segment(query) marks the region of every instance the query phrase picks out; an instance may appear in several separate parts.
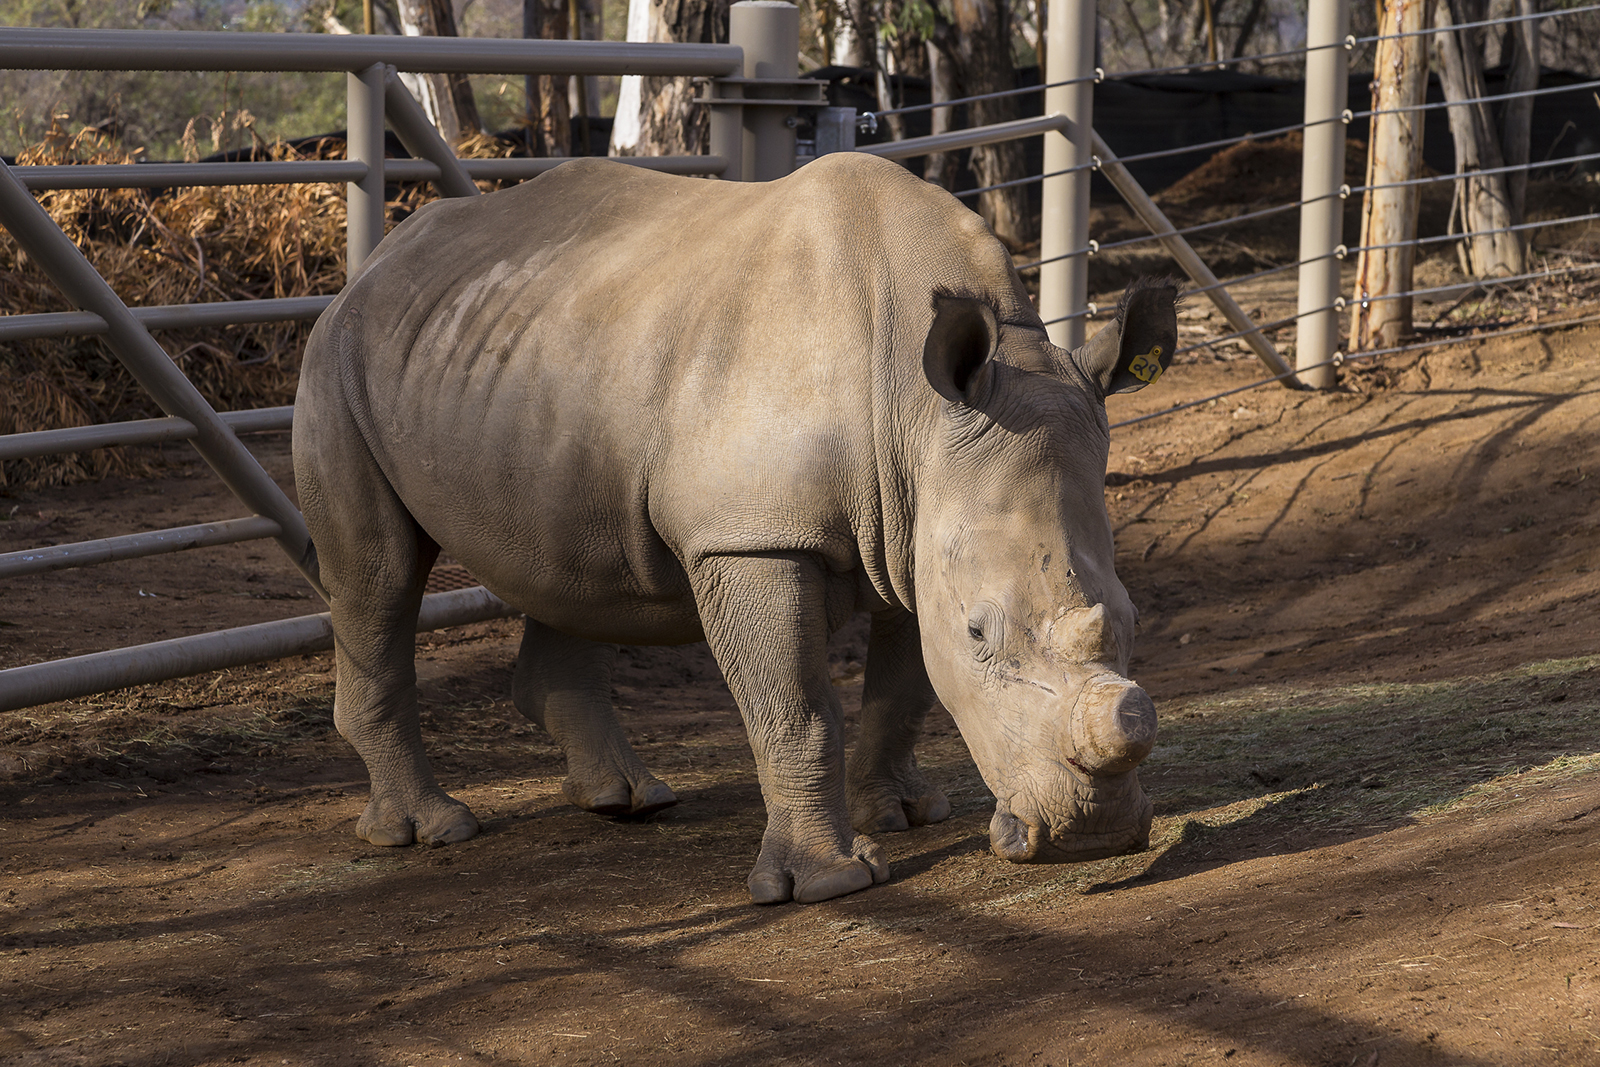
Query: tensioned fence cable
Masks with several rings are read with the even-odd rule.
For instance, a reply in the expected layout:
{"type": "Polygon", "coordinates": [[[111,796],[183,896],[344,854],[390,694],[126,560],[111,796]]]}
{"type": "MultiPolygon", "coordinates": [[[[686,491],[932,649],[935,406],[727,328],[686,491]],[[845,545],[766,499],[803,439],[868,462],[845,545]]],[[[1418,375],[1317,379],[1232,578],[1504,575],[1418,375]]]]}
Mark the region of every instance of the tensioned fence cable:
{"type": "MultiPolygon", "coordinates": [[[[1266,130],[1259,133],[1251,132],[1237,136],[1172,148],[1118,157],[1116,162],[1126,164],[1231,146],[1270,138],[1334,121],[1343,121],[1338,117],[1313,121],[1312,123],[1300,123],[1266,130]]],[[[1098,160],[1083,164],[1049,173],[964,191],[953,194],[959,198],[1077,172],[1085,169],[1098,170],[1102,164],[1098,160]]]]}
{"type": "Polygon", "coordinates": [[[1533,163],[1518,164],[1412,179],[1396,182],[1341,188],[1339,195],[1343,200],[1354,194],[1376,190],[1433,184],[1441,182],[1469,180],[1479,176],[1486,176],[1511,172],[1563,166],[1600,158],[1600,153],[1589,154],[1533,163]]]}
{"type": "Polygon", "coordinates": [[[1118,157],[1118,162],[1125,164],[1218,148],[1224,148],[1257,140],[1261,140],[1335,121],[1343,121],[1340,116],[1327,119],[1317,120],[1311,123],[1300,123],[1266,130],[1258,133],[1251,132],[1238,136],[1167,149],[1153,151],[1118,157]]]}
{"type": "Polygon", "coordinates": [[[1056,171],[957,192],[952,195],[959,199],[978,195],[983,193],[1042,181],[1051,178],[1087,170],[1097,169],[1097,163],[1080,164],[1056,171]]]}
{"type": "Polygon", "coordinates": [[[1386,293],[1354,298],[1341,298],[1342,303],[1336,302],[1336,308],[1340,310],[1352,303],[1358,302],[1364,305],[1415,296],[1428,295],[1465,289],[1469,291],[1474,287],[1486,289],[1515,282],[1578,273],[1600,269],[1600,263],[1579,264],[1510,276],[1479,279],[1469,283],[1457,283],[1449,285],[1410,290],[1398,293],[1386,293]]]}
{"type": "Polygon", "coordinates": [[[1083,255],[1093,255],[1116,248],[1178,236],[1182,236],[1282,213],[1308,204],[1338,196],[1334,193],[1277,206],[1241,215],[1183,228],[1160,234],[1152,234],[1105,244],[1093,241],[1083,248],[1051,257],[1015,265],[1019,272],[1036,268],[1043,265],[1083,255]]]}
{"type": "Polygon", "coordinates": [[[1497,103],[1521,98],[1581,91],[1600,87],[1600,79],[1560,86],[1552,86],[1511,93],[1507,93],[1453,101],[1448,100],[1431,102],[1388,109],[1380,109],[1349,113],[1351,119],[1391,114],[1397,114],[1473,105],[1483,103],[1497,103]]]}
{"type": "MultiPolygon", "coordinates": [[[[1600,269],[1600,263],[1579,265],[1499,278],[1484,279],[1469,283],[1462,283],[1359,298],[1340,297],[1329,304],[1299,312],[1294,315],[1259,324],[1250,329],[1207,338],[1199,342],[1174,349],[1174,356],[1211,347],[1248,336],[1257,332],[1266,333],[1294,323],[1303,318],[1331,310],[1342,311],[1359,300],[1363,305],[1415,296],[1422,296],[1465,289],[1469,292],[1476,288],[1489,289],[1496,286],[1538,278],[1551,277],[1591,270],[1600,269]]],[[[1193,291],[1186,291],[1184,295],[1188,297],[1193,291]]]]}
{"type": "Polygon", "coordinates": [[[1241,215],[1173,230],[1167,233],[1145,235],[1102,244],[1098,242],[1092,246],[1093,253],[1105,252],[1113,249],[1160,239],[1164,237],[1182,236],[1278,214],[1301,207],[1305,204],[1329,198],[1338,194],[1330,194],[1308,200],[1299,200],[1241,215]]]}
{"type": "Polygon", "coordinates": [[[1360,252],[1433,243],[1461,241],[1494,234],[1545,228],[1585,221],[1600,220],[1600,213],[1592,213],[1584,215],[1573,216],[1465,233],[1457,233],[1417,239],[1411,241],[1349,247],[1334,250],[1334,258],[1343,259],[1360,252]]]}
{"type": "Polygon", "coordinates": [[[872,116],[876,118],[927,111],[939,108],[951,108],[972,102],[1013,97],[1060,87],[1093,82],[1097,83],[1105,77],[1104,71],[1097,67],[1095,73],[1061,81],[964,97],[918,105],[911,105],[899,108],[862,112],[860,117],[872,116]]]}
{"type": "MultiPolygon", "coordinates": [[[[1340,297],[1328,304],[1298,312],[1297,314],[1257,325],[1252,329],[1207,338],[1197,343],[1175,349],[1173,356],[1211,347],[1247,336],[1254,333],[1273,331],[1294,323],[1301,319],[1327,311],[1343,311],[1353,303],[1370,304],[1409,297],[1464,290],[1469,292],[1476,288],[1487,289],[1515,282],[1600,269],[1600,263],[1578,265],[1499,278],[1492,278],[1359,298],[1340,297]]],[[[1185,297],[1194,291],[1185,291],[1185,297]]]]}
{"type": "Polygon", "coordinates": [[[1167,67],[1106,74],[1104,80],[1121,80],[1160,74],[1211,71],[1242,63],[1273,60],[1283,58],[1303,56],[1309,53],[1332,48],[1342,48],[1349,50],[1362,43],[1361,39],[1348,37],[1343,40],[1317,45],[1258,55],[1233,57],[1226,59],[1200,61],[1167,67]]]}
{"type": "Polygon", "coordinates": [[[1352,38],[1316,46],[1285,50],[1279,52],[1184,64],[1163,68],[1154,68],[1108,74],[1100,67],[1092,74],[1050,83],[896,108],[863,112],[862,117],[869,115],[879,118],[887,116],[915,113],[942,108],[951,108],[972,102],[1013,97],[1060,87],[1092,82],[1098,84],[1107,80],[1122,80],[1153,75],[1197,71],[1218,70],[1231,65],[1303,56],[1309,53],[1329,48],[1352,48],[1360,42],[1352,38]]]}
{"type": "Polygon", "coordinates": [[[1340,366],[1346,363],[1366,361],[1379,356],[1450,345],[1474,343],[1511,335],[1546,330],[1554,330],[1600,322],[1600,315],[1592,315],[1583,318],[1535,324],[1487,333],[1436,339],[1383,349],[1347,355],[1340,353],[1329,359],[1278,375],[1256,381],[1194,401],[1112,423],[1110,429],[1120,428],[1174,414],[1234,395],[1276,383],[1305,372],[1329,366],[1340,366]]]}
{"type": "Polygon", "coordinates": [[[1490,19],[1474,22],[1431,27],[1389,35],[1378,35],[1349,39],[1354,44],[1365,44],[1385,40],[1391,40],[1492,26],[1502,26],[1519,22],[1577,14],[1600,10],[1600,4],[1593,4],[1583,7],[1546,11],[1512,17],[1490,19]]]}

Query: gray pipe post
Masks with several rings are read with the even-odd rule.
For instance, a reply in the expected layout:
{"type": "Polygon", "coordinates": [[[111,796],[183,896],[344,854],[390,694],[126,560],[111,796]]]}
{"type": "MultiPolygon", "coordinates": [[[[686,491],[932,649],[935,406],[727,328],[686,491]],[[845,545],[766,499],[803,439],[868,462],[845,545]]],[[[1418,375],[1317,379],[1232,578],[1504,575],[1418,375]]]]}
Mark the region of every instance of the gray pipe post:
{"type": "MultiPolygon", "coordinates": [[[[1088,307],[1088,267],[1087,254],[1069,255],[1088,246],[1091,137],[1093,118],[1093,82],[1085,80],[1045,90],[1044,113],[1063,115],[1073,123],[1066,132],[1044,136],[1044,174],[1076,167],[1085,168],[1044,180],[1042,190],[1041,261],[1039,312],[1046,322],[1077,314],[1047,327],[1052,343],[1071,350],[1085,342],[1085,319],[1080,313],[1088,307]]],[[[1096,0],[1049,0],[1046,16],[1046,84],[1053,84],[1093,76],[1096,21],[1096,0]]]]}
{"type": "Polygon", "coordinates": [[[361,71],[347,73],[347,158],[365,163],[369,169],[361,180],[347,183],[347,281],[353,278],[384,236],[385,214],[383,156],[384,141],[386,65],[377,62],[361,71]]]}
{"type": "Polygon", "coordinates": [[[1341,242],[1344,201],[1338,196],[1343,180],[1346,130],[1341,117],[1346,107],[1348,84],[1348,55],[1344,45],[1348,24],[1348,0],[1308,0],[1305,121],[1298,284],[1298,320],[1296,340],[1296,364],[1301,382],[1310,388],[1327,389],[1335,384],[1335,369],[1330,362],[1338,354],[1339,316],[1333,305],[1341,293],[1339,262],[1333,254],[1341,242]]]}
{"type": "Polygon", "coordinates": [[[737,101],[743,96],[742,86],[730,81],[720,82],[710,96],[717,101],[707,105],[710,109],[707,154],[727,160],[727,166],[718,177],[724,180],[741,181],[748,180],[748,175],[744,172],[743,131],[743,109],[737,101]]]}
{"type": "MultiPolygon", "coordinates": [[[[748,79],[798,79],[799,12],[796,6],[782,0],[741,0],[730,7],[729,40],[744,49],[744,77],[748,79]]],[[[747,106],[743,109],[743,173],[746,181],[768,181],[788,175],[793,170],[796,145],[793,107],[771,106],[747,106]]],[[[791,95],[788,85],[776,88],[778,97],[791,95]]]]}

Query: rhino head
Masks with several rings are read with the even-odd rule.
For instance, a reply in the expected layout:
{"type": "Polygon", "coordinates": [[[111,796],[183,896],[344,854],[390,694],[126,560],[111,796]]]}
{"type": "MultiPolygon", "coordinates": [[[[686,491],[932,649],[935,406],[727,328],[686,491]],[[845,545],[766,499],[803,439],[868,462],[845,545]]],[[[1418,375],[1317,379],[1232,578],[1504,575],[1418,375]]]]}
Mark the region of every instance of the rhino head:
{"type": "Polygon", "coordinates": [[[1136,767],[1153,748],[1157,717],[1151,698],[1127,677],[1137,612],[1114,572],[1113,537],[1103,491],[1109,443],[1105,395],[1142,388],[1169,366],[1176,338],[1176,284],[1162,281],[1137,284],[1124,295],[1115,322],[1071,353],[1053,345],[1038,325],[1000,323],[988,303],[941,294],[924,350],[924,376],[943,400],[918,471],[914,525],[914,582],[925,663],[936,694],[954,717],[997,804],[990,829],[992,849],[1017,863],[1090,860],[1146,848],[1153,810],[1138,781],[1136,767]]]}

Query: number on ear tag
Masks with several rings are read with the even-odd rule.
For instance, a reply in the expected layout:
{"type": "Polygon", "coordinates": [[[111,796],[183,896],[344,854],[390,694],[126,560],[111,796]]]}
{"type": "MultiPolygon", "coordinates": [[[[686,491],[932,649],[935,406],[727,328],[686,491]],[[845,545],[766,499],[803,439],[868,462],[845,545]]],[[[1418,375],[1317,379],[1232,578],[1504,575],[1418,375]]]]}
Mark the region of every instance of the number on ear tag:
{"type": "Polygon", "coordinates": [[[1159,360],[1164,350],[1161,345],[1156,345],[1146,354],[1135,356],[1128,366],[1128,372],[1141,381],[1147,384],[1152,384],[1163,374],[1163,368],[1159,360]]]}

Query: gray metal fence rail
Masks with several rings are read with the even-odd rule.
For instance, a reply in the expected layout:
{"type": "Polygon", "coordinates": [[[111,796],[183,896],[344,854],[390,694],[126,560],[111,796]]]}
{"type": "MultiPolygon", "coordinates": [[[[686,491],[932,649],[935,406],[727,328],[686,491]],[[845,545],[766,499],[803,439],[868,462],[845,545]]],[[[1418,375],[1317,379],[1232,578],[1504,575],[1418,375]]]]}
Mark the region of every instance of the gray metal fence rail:
{"type": "MultiPolygon", "coordinates": [[[[737,45],[651,45],[579,42],[131,31],[74,31],[0,28],[0,65],[17,69],[77,69],[347,71],[349,112],[347,161],[37,167],[0,166],[0,222],[80,310],[61,314],[0,316],[0,340],[98,334],[169,418],[0,437],[0,458],[12,459],[115,445],[188,440],[252,514],[241,518],[0,555],[0,578],[261,538],[273,538],[319,593],[303,518],[238,437],[240,432],[288,428],[290,408],[218,415],[149,333],[151,328],[209,326],[315,318],[332,300],[320,297],[129,309],[31,196],[31,189],[344,181],[350,206],[346,269],[354,272],[383,236],[385,179],[434,180],[446,196],[477,195],[474,178],[514,179],[532,176],[559,163],[554,160],[457,160],[395,76],[395,72],[645,74],[743,77],[744,49],[737,45]],[[415,159],[385,162],[382,151],[384,125],[391,124],[415,159]]],[[[332,633],[323,614],[0,671],[0,709],[8,709],[329,647],[332,633]]],[[[419,623],[423,630],[511,614],[511,608],[480,588],[427,596],[419,623]]],[[[728,157],[702,156],[628,161],[676,173],[720,175],[734,167],[728,157]]],[[[741,122],[742,108],[723,108],[722,130],[741,122]]]]}
{"type": "MultiPolygon", "coordinates": [[[[1042,182],[1041,256],[1017,269],[1039,271],[1041,315],[1057,345],[1076,346],[1097,309],[1088,300],[1088,259],[1111,248],[1156,240],[1220,311],[1232,330],[1179,351],[1242,340],[1270,374],[1231,393],[1275,383],[1327,387],[1342,363],[1445,342],[1441,339],[1351,356],[1340,351],[1340,263],[1354,250],[1341,243],[1343,200],[1356,191],[1343,184],[1348,57],[1362,43],[1348,32],[1348,0],[1309,0],[1305,48],[1232,62],[1304,56],[1307,88],[1302,124],[1120,159],[1093,129],[1093,83],[1154,72],[1107,73],[1093,66],[1095,0],[1063,0],[1048,7],[1045,85],[899,110],[930,110],[998,96],[1044,93],[1044,116],[856,149],[854,112],[825,107],[817,84],[794,77],[798,16],[778,4],[734,4],[730,45],[651,45],[587,42],[128,31],[0,30],[0,65],[16,68],[340,71],[348,73],[349,148],[347,160],[0,168],[0,218],[81,310],[57,314],[0,316],[0,340],[100,334],[167,411],[168,418],[0,437],[0,460],[113,445],[190,440],[253,514],[248,517],[0,555],[0,578],[272,536],[300,566],[308,543],[301,517],[238,440],[237,433],[288,428],[292,409],[217,414],[207,406],[151,337],[149,329],[309,319],[321,313],[332,296],[130,309],[121,304],[33,200],[31,189],[345,181],[350,209],[346,267],[354,271],[382,237],[384,180],[431,181],[447,196],[477,196],[476,180],[524,180],[563,162],[551,159],[458,160],[396,77],[397,70],[424,72],[700,75],[710,78],[711,155],[622,160],[673,173],[758,181],[785,174],[794,161],[793,117],[798,106],[818,109],[818,150],[856,150],[896,160],[1043,134],[1046,154],[1041,174],[962,194],[1042,182]],[[1125,162],[1240,143],[1297,131],[1305,135],[1299,200],[1219,222],[1176,228],[1129,175],[1125,162]],[[1220,282],[1190,246],[1186,236],[1243,220],[1299,210],[1297,260],[1220,282]],[[1101,245],[1089,231],[1088,182],[1096,169],[1109,178],[1151,234],[1101,245]],[[1229,286],[1289,270],[1298,271],[1297,312],[1274,322],[1255,324],[1228,293],[1229,286]],[[1295,367],[1283,360],[1266,334],[1291,325],[1296,331],[1295,367]],[[382,159],[384,125],[392,126],[413,159],[382,159]]],[[[0,671],[0,710],[329,647],[332,633],[325,614],[0,671]]],[[[419,629],[509,614],[511,609],[480,588],[426,598],[419,629]]],[[[1511,227],[1522,230],[1594,218],[1592,214],[1511,227]]]]}

